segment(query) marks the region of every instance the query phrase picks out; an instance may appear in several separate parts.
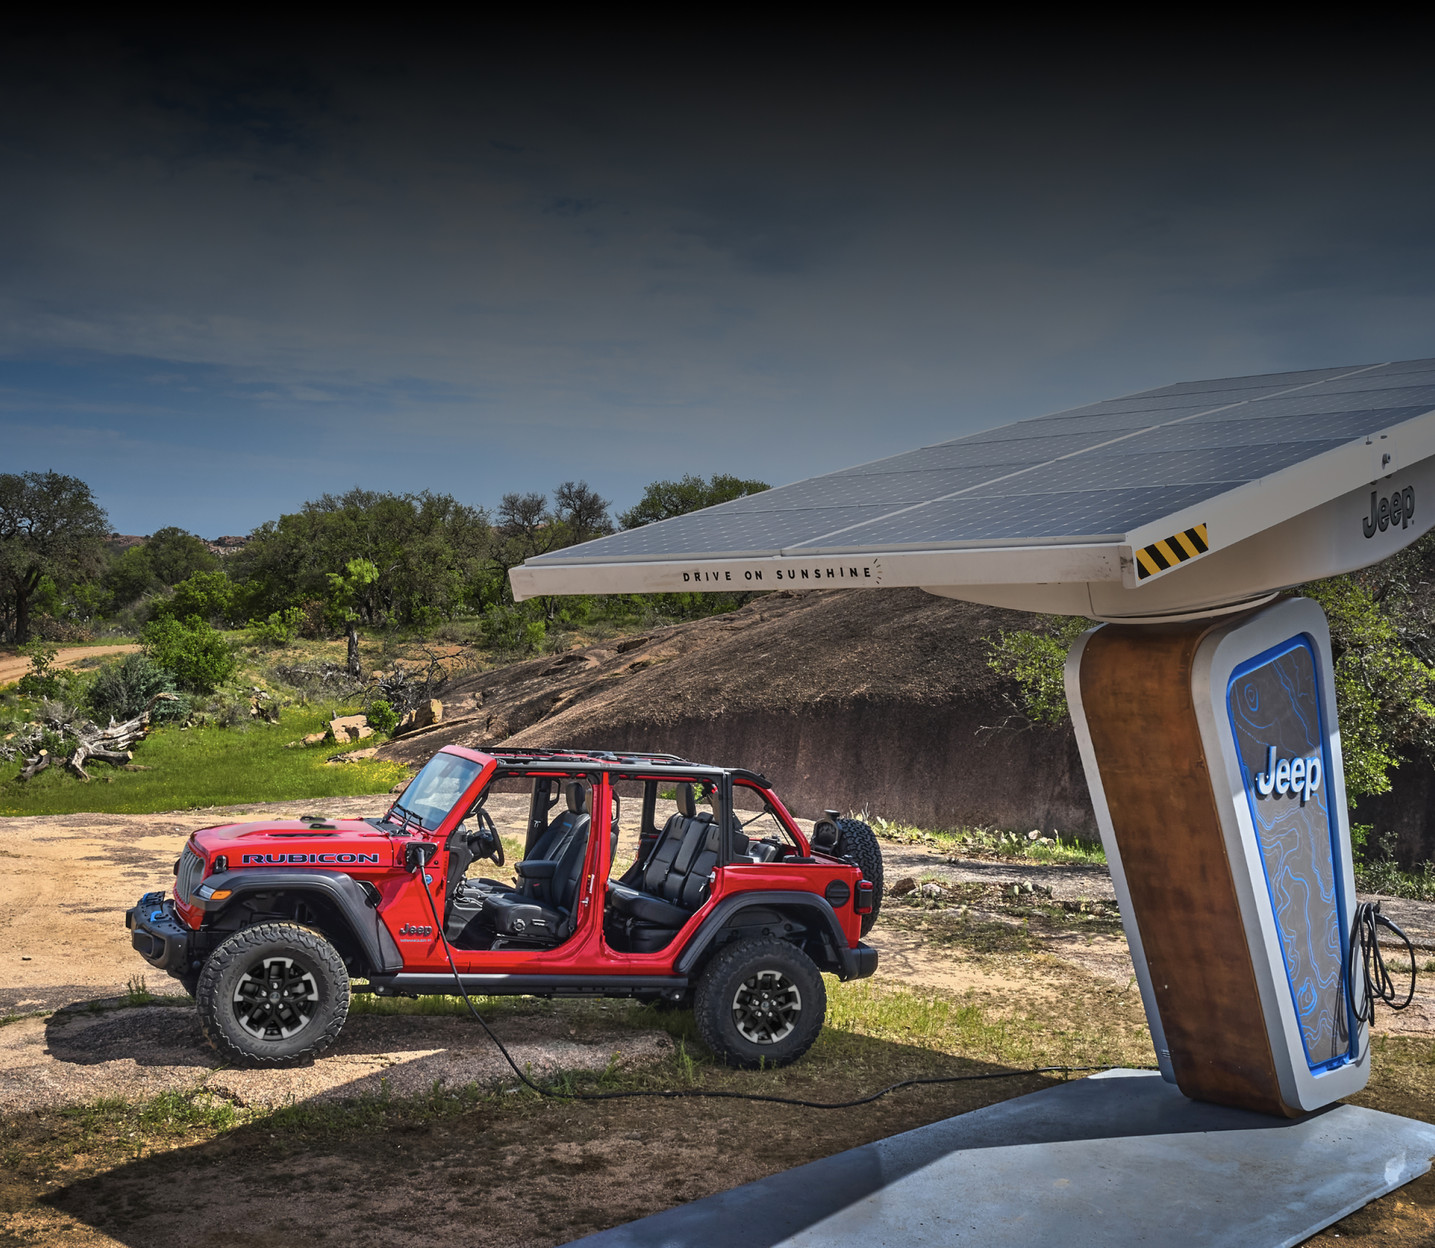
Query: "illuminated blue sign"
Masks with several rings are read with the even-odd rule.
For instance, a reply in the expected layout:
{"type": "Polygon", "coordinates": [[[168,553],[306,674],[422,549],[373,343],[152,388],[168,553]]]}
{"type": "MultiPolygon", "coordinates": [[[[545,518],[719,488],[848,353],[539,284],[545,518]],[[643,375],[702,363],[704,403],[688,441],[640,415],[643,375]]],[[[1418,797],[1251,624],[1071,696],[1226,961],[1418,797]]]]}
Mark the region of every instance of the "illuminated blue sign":
{"type": "Polygon", "coordinates": [[[1301,634],[1236,667],[1227,686],[1228,711],[1282,955],[1308,1064],[1312,1071],[1327,1070],[1350,1061],[1353,1027],[1344,992],[1346,937],[1340,918],[1343,871],[1338,848],[1338,823],[1330,809],[1328,777],[1330,772],[1317,654],[1309,639],[1301,634]]]}

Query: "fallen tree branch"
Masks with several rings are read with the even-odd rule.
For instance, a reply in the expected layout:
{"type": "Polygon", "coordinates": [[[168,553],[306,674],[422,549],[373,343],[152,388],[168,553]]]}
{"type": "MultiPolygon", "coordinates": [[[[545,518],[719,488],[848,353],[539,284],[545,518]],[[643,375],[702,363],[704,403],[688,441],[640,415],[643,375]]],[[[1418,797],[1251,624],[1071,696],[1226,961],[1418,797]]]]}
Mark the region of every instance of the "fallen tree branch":
{"type": "Polygon", "coordinates": [[[175,700],[175,694],[160,693],[153,696],[140,716],[116,725],[112,718],[109,726],[102,729],[90,722],[80,732],[78,742],[64,765],[79,778],[87,781],[92,778],[85,769],[84,763],[93,760],[120,766],[132,762],[133,754],[130,747],[141,741],[149,729],[151,713],[156,703],[162,700],[175,700]]]}

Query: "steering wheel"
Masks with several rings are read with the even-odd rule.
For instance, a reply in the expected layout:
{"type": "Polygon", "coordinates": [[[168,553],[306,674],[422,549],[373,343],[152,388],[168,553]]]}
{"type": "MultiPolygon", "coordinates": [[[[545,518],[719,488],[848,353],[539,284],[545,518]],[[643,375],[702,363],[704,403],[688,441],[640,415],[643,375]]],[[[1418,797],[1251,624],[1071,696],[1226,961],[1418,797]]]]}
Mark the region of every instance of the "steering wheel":
{"type": "Polygon", "coordinates": [[[501,838],[489,813],[481,807],[475,813],[479,826],[468,838],[476,857],[489,857],[497,866],[502,867],[505,863],[505,856],[501,838]]]}

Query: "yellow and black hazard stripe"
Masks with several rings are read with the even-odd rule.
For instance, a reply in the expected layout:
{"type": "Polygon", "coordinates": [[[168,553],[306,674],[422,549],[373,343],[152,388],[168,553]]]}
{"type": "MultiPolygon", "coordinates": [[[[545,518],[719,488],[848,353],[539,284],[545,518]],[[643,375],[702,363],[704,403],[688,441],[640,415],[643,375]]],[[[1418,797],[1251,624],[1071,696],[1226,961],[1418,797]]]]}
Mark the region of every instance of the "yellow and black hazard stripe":
{"type": "Polygon", "coordinates": [[[1209,549],[1206,524],[1202,523],[1172,536],[1146,546],[1136,552],[1138,580],[1142,580],[1205,553],[1209,549]]]}

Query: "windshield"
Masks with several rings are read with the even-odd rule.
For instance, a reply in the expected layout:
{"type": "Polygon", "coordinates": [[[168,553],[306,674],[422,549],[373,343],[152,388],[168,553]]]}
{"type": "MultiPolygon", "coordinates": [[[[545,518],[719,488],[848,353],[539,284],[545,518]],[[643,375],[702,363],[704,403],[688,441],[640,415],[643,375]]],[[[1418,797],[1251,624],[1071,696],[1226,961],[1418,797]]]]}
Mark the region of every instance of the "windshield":
{"type": "Polygon", "coordinates": [[[440,753],[432,758],[407,787],[395,804],[391,816],[402,819],[405,814],[425,830],[435,830],[482,771],[480,764],[455,755],[440,753]]]}

